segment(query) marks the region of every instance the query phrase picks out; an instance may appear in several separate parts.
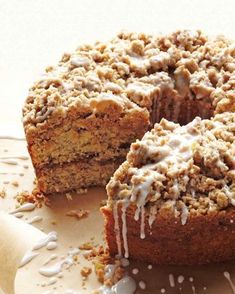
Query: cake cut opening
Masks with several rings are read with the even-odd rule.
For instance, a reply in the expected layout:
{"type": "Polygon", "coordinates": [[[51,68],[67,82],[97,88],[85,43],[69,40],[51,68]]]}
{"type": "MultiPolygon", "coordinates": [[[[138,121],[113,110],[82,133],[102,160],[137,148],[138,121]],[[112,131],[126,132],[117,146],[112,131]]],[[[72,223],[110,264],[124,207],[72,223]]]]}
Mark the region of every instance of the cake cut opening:
{"type": "Polygon", "coordinates": [[[159,123],[162,118],[172,121],[181,125],[185,125],[191,122],[195,117],[199,117],[203,119],[209,119],[213,117],[214,111],[213,107],[210,101],[209,97],[202,100],[197,99],[191,95],[184,97],[178,94],[172,93],[165,94],[154,97],[151,112],[151,126],[154,126],[155,123],[159,123]]]}

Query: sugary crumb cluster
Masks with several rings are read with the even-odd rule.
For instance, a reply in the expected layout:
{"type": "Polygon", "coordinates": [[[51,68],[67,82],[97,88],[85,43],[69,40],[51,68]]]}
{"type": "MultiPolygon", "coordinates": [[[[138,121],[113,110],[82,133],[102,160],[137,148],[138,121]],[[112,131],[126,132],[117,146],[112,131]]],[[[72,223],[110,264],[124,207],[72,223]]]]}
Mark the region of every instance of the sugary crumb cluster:
{"type": "Polygon", "coordinates": [[[128,100],[148,109],[154,107],[154,99],[158,96],[170,95],[179,99],[186,96],[192,99],[205,100],[218,113],[224,112],[231,109],[235,110],[235,97],[234,93],[235,81],[235,44],[221,36],[210,40],[199,31],[192,32],[186,31],[178,31],[166,36],[154,36],[145,34],[127,33],[121,33],[111,41],[106,43],[97,42],[93,45],[82,45],[72,54],[64,54],[58,65],[54,67],[48,67],[44,75],[31,87],[24,109],[24,124],[33,126],[44,122],[54,114],[60,117],[65,117],[68,110],[78,107],[92,109],[92,103],[97,100],[112,100],[128,106],[128,100]]]}
{"type": "Polygon", "coordinates": [[[185,223],[189,212],[193,214],[205,214],[224,209],[231,205],[235,205],[235,113],[228,113],[218,114],[210,120],[202,120],[198,117],[188,124],[182,127],[178,124],[162,119],[160,123],[155,125],[151,131],[146,133],[142,140],[132,144],[127,160],[114,175],[108,186],[109,200],[111,205],[113,200],[120,200],[129,204],[133,203],[137,206],[135,218],[138,219],[142,208],[145,207],[154,216],[158,210],[163,210],[172,211],[176,216],[181,215],[182,223],[185,223]]]}

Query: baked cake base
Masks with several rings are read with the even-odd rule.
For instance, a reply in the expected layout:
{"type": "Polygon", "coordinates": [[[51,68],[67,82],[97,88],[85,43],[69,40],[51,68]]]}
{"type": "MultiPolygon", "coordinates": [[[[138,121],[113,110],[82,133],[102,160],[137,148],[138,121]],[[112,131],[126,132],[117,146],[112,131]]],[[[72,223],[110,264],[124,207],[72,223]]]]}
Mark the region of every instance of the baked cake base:
{"type": "Polygon", "coordinates": [[[150,229],[148,221],[149,217],[147,214],[145,217],[145,237],[143,242],[140,233],[141,221],[134,221],[135,208],[131,207],[127,209],[125,214],[126,224],[123,223],[123,211],[119,205],[118,212],[118,222],[120,230],[120,236],[121,252],[118,252],[118,243],[116,237],[118,233],[115,229],[115,223],[113,211],[107,207],[101,208],[105,221],[105,231],[106,241],[111,255],[114,256],[121,253],[124,257],[127,254],[125,246],[125,237],[128,243],[128,257],[150,263],[165,265],[188,265],[203,264],[231,260],[235,258],[235,209],[232,208],[228,211],[223,211],[207,215],[189,216],[185,225],[182,225],[180,217],[176,218],[172,215],[165,215],[157,214],[155,221],[150,229]]]}

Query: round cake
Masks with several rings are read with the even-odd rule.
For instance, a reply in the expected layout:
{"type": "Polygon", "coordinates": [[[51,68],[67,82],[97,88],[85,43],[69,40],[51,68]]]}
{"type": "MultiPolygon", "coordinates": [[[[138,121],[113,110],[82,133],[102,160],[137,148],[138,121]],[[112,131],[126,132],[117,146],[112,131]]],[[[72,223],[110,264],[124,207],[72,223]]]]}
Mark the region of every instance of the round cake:
{"type": "Polygon", "coordinates": [[[62,192],[106,184],[113,175],[107,187],[108,195],[108,203],[102,209],[105,219],[105,234],[110,253],[161,264],[197,264],[227,260],[235,257],[235,226],[234,222],[235,188],[235,150],[234,146],[235,126],[235,43],[222,36],[209,38],[200,31],[194,32],[185,30],[166,35],[152,35],[123,32],[109,42],[80,46],[74,53],[65,53],[57,66],[48,67],[43,75],[31,88],[23,110],[25,132],[29,150],[36,173],[39,187],[44,193],[62,192]]]}

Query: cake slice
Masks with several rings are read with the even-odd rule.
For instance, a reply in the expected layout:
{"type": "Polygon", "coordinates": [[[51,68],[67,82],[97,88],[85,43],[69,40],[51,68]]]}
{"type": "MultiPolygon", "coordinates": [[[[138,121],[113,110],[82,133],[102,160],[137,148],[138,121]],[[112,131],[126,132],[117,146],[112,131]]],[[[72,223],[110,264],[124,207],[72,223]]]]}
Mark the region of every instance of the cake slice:
{"type": "MultiPolygon", "coordinates": [[[[116,169],[124,160],[130,145],[136,138],[141,138],[148,128],[149,122],[149,117],[147,111],[139,107],[124,97],[120,96],[116,96],[110,93],[104,93],[89,99],[85,97],[81,96],[66,107],[61,105],[53,106],[53,115],[49,116],[50,109],[40,105],[40,94],[37,98],[38,107],[42,107],[42,110],[37,115],[34,121],[35,125],[26,126],[26,131],[29,151],[35,168],[39,187],[42,191],[47,193],[67,191],[94,186],[104,185],[116,169]],[[44,120],[39,125],[37,122],[44,120]]],[[[54,91],[50,89],[50,94],[54,91]]],[[[35,96],[33,102],[35,104],[35,96]]]]}
{"type": "Polygon", "coordinates": [[[126,160],[115,173],[107,186],[108,198],[108,203],[102,210],[105,220],[105,236],[111,255],[119,255],[157,264],[201,264],[210,262],[227,260],[235,258],[235,122],[235,113],[227,112],[216,116],[210,120],[203,120],[197,116],[191,123],[184,126],[162,119],[160,123],[155,125],[153,129],[145,134],[142,140],[132,144],[126,160]]]}

